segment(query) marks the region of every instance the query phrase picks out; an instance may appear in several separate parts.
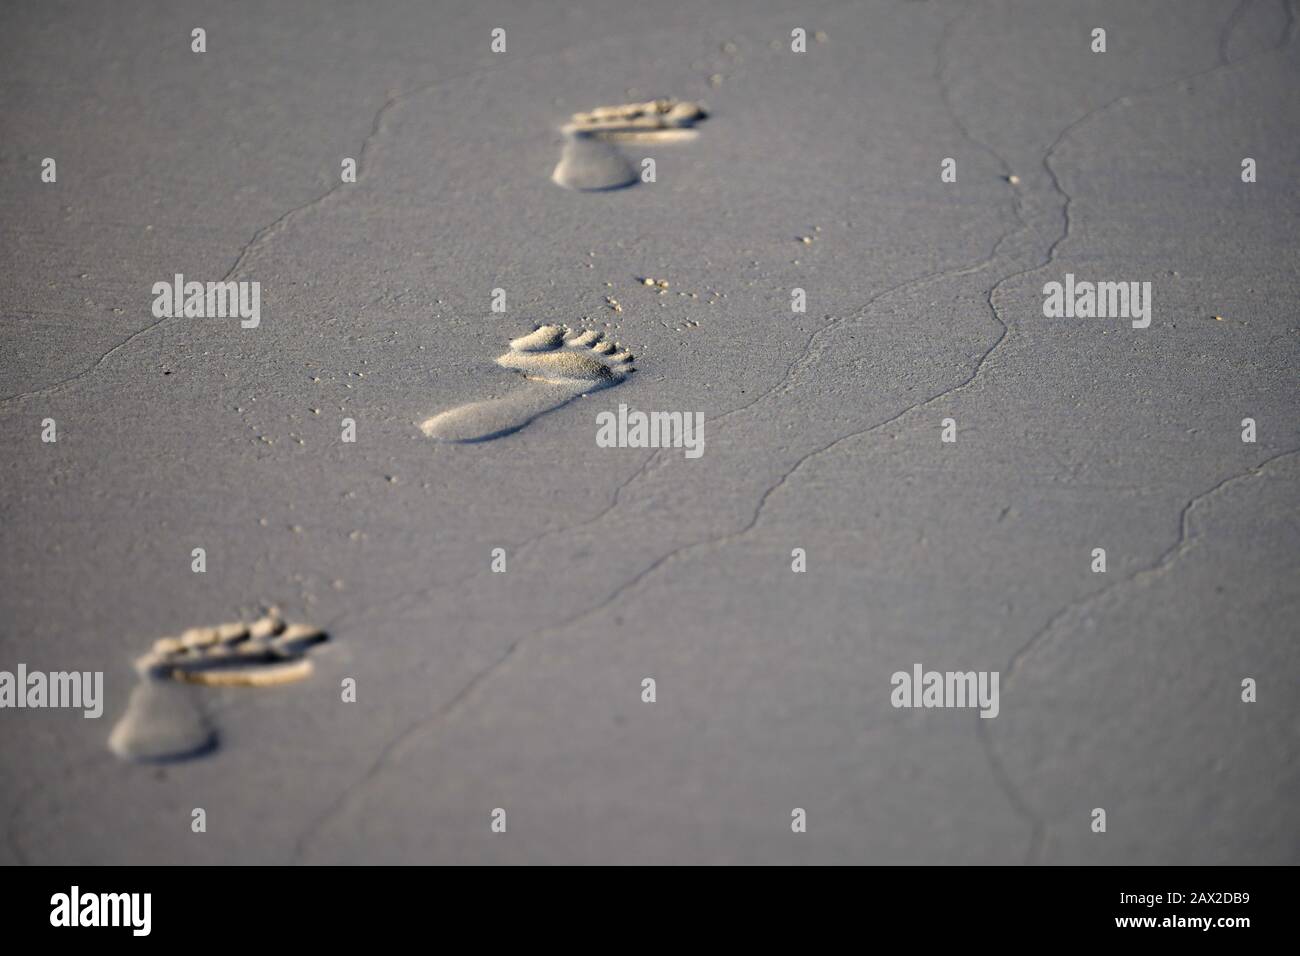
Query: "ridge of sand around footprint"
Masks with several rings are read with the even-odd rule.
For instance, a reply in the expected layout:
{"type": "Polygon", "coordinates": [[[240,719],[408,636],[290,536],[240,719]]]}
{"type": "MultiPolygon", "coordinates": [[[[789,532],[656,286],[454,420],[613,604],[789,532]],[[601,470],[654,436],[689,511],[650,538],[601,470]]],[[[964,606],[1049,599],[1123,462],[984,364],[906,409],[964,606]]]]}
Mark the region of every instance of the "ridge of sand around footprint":
{"type": "Polygon", "coordinates": [[[217,743],[216,731],[186,685],[225,687],[268,687],[300,681],[311,674],[314,666],[305,655],[311,647],[328,639],[322,631],[309,625],[287,624],[272,610],[250,625],[238,622],[186,630],[180,636],[157,639],[150,651],[134,662],[141,681],[133,690],[125,713],[112,730],[108,742],[111,750],[124,759],[153,761],[181,759],[210,751],[217,743]]]}
{"type": "Polygon", "coordinates": [[[575,330],[559,325],[543,325],[531,333],[512,340],[508,351],[496,359],[497,365],[521,373],[529,383],[502,398],[470,403],[440,413],[426,420],[420,427],[426,435],[443,441],[469,443],[489,440],[518,431],[540,415],[552,411],[585,394],[620,383],[634,370],[633,355],[595,330],[575,330]]]}
{"type": "Polygon", "coordinates": [[[668,143],[690,140],[698,135],[693,125],[709,116],[703,104],[672,99],[661,99],[648,102],[598,107],[590,112],[574,114],[561,131],[565,139],[560,158],[551,179],[560,186],[581,191],[602,191],[621,188],[634,184],[639,178],[636,165],[616,147],[614,143],[668,143]]]}

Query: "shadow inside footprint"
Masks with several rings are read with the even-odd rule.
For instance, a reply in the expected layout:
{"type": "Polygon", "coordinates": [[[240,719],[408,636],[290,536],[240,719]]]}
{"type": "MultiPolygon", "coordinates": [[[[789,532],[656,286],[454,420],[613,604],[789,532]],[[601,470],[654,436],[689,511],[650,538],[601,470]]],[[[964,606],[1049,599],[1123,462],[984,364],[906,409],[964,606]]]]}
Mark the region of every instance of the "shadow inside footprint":
{"type": "Polygon", "coordinates": [[[551,176],[554,182],[567,188],[589,192],[619,189],[635,184],[638,179],[636,168],[614,145],[582,133],[566,134],[559,162],[551,176]]]}
{"type": "Polygon", "coordinates": [[[114,727],[109,738],[109,747],[116,755],[130,760],[154,762],[180,760],[206,753],[214,749],[218,740],[215,729],[194,700],[190,689],[164,680],[145,678],[132,690],[125,714],[114,727]]]}

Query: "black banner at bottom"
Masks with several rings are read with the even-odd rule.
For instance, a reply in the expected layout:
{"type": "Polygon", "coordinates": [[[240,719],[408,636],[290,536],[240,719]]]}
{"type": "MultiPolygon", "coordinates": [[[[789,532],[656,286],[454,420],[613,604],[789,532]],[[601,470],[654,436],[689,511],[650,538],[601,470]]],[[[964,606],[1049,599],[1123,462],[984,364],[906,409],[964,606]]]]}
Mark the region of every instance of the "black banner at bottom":
{"type": "Polygon", "coordinates": [[[452,874],[420,868],[222,868],[41,867],[10,871],[2,908],[6,940],[75,934],[79,942],[183,941],[330,943],[396,940],[436,927],[466,934],[520,927],[600,942],[684,932],[725,935],[733,943],[747,922],[765,936],[784,924],[791,932],[848,933],[860,939],[921,932],[927,944],[950,939],[1022,940],[1110,938],[1181,945],[1201,939],[1219,945],[1280,935],[1292,920],[1292,872],[1285,868],[839,868],[822,871],[709,873],[707,886],[691,887],[693,872],[674,872],[666,885],[660,873],[622,872],[599,888],[586,884],[587,873],[572,873],[572,887],[552,873],[544,889],[496,873],[481,885],[473,871],[452,874]]]}

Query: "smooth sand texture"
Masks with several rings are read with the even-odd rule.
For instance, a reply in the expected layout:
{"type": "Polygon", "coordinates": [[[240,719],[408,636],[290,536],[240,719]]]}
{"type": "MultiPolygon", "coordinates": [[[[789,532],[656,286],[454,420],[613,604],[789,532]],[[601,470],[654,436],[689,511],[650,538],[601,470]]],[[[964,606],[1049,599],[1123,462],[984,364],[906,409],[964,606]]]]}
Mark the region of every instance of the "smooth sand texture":
{"type": "MultiPolygon", "coordinates": [[[[0,665],[105,671],[104,718],[63,711],[0,711],[0,861],[49,863],[446,862],[1300,863],[1297,529],[1300,523],[1298,110],[1296,12],[1275,0],[810,2],[458,5],[398,0],[381,5],[287,2],[236,14],[198,3],[29,5],[6,12],[0,43],[4,146],[0,153],[0,439],[3,445],[0,665]],[[104,744],[138,684],[130,663],[157,637],[206,621],[251,620],[263,601],[329,631],[309,679],[271,689],[163,685],[201,701],[221,737],[209,754],[152,768],[121,762],[104,744]],[[543,387],[492,363],[540,322],[595,328],[635,352],[639,373],[491,442],[430,442],[418,424],[435,412],[543,387]],[[549,181],[572,114],[667,93],[710,105],[694,143],[657,149],[657,182],[588,195],[549,181]],[[892,708],[890,674],[915,664],[1002,672],[1000,715],[892,708]],[[618,407],[704,413],[706,454],[595,447],[596,413],[618,407]],[[1042,288],[1065,276],[1153,282],[1154,321],[1044,318],[1042,288]],[[150,288],[173,277],[261,281],[261,322],[152,317],[150,288]],[[192,839],[188,808],[207,809],[208,834],[192,839]],[[190,53],[189,30],[206,25],[210,51],[190,53]],[[505,839],[487,826],[496,806],[510,813],[505,839]],[[42,157],[58,158],[58,183],[40,183],[42,157]],[[509,29],[509,53],[489,52],[495,26],[509,29]],[[789,52],[792,27],[808,29],[808,52],[789,52]],[[808,833],[790,833],[791,808],[807,809],[808,833]],[[1096,25],[1108,29],[1108,53],[1087,48],[1096,25]],[[358,183],[339,181],[343,158],[358,159],[358,183]],[[1258,703],[1239,701],[1244,677],[1258,680],[1258,703]],[[1096,806],[1108,809],[1107,834],[1089,832],[1096,806]],[[1258,182],[1240,181],[1242,157],[1258,161],[1258,182]],[[1088,570],[1095,547],[1107,548],[1107,573],[1088,570]],[[1258,421],[1257,443],[1239,440],[1244,417],[1258,421]],[[58,422],[58,443],[39,441],[44,418],[58,422]],[[943,158],[957,159],[957,182],[940,181],[943,158]],[[807,551],[807,573],[791,573],[792,549],[807,551]]],[[[162,750],[199,737],[178,717],[158,722],[162,750]]]]}

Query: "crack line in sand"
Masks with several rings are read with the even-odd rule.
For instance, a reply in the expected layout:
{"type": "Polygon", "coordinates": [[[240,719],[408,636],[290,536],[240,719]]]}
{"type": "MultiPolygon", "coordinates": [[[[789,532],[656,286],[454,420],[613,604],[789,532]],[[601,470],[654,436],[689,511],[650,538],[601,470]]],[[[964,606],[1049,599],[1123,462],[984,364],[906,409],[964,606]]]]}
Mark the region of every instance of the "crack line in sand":
{"type": "MultiPolygon", "coordinates": [[[[369,134],[365,137],[357,157],[357,183],[336,183],[319,196],[287,211],[265,226],[259,228],[241,249],[234,263],[220,281],[231,280],[251,252],[267,238],[298,214],[324,202],[346,185],[356,185],[362,181],[366,155],[381,132],[387,113],[403,101],[428,92],[440,86],[479,75],[498,71],[502,68],[494,64],[490,66],[479,66],[447,77],[436,79],[390,96],[378,109],[373,117],[369,134]]],[[[0,410],[14,403],[58,392],[95,372],[114,354],[148,333],[181,316],[161,318],[135,331],[104,353],[89,366],[66,378],[32,390],[0,398],[0,410]]],[[[522,64],[553,57],[561,58],[572,49],[572,44],[558,49],[517,58],[510,64],[511,68],[522,64]]]]}
{"type": "MultiPolygon", "coordinates": [[[[1230,475],[1189,499],[1180,510],[1178,522],[1179,532],[1176,540],[1159,554],[1154,561],[1128,575],[1068,603],[1052,615],[1041,629],[1037,632],[1012,655],[1003,671],[1002,688],[1008,688],[1026,660],[1042,647],[1062,620],[1073,614],[1091,606],[1115,590],[1151,578],[1157,578],[1167,573],[1181,558],[1192,550],[1201,536],[1191,531],[1191,515],[1196,507],[1236,482],[1261,475],[1271,465],[1283,459],[1300,453],[1298,448],[1276,453],[1243,471],[1230,475]]],[[[1033,829],[1025,863],[1035,863],[1044,841],[1047,821],[1032,808],[1019,792],[997,753],[984,721],[976,721],[977,732],[995,780],[1015,811],[1030,821],[1033,829]]]]}
{"type": "MultiPolygon", "coordinates": [[[[993,352],[1008,335],[1008,327],[992,304],[991,293],[988,300],[991,315],[1000,327],[997,337],[982,353],[968,378],[863,430],[843,436],[805,455],[763,493],[749,521],[737,531],[684,545],[664,554],[614,589],[601,602],[565,620],[534,633],[537,639],[559,633],[591,616],[599,613],[668,562],[699,547],[724,546],[756,528],[768,500],[808,461],[847,440],[887,426],[909,413],[969,386],[977,378],[993,352]]],[[[510,643],[496,660],[478,672],[439,710],[409,726],[383,747],[366,774],[347,789],[311,824],[295,844],[295,859],[301,859],[311,838],[354,802],[353,797],[410,741],[419,737],[423,731],[451,716],[479,688],[509,662],[525,641],[534,636],[525,634],[510,643]]],[[[1019,224],[998,238],[989,254],[975,263],[953,269],[932,271],[882,290],[841,319],[835,319],[810,335],[800,356],[791,362],[782,378],[758,397],[717,417],[715,424],[735,415],[778,393],[796,376],[796,368],[809,365],[812,346],[821,335],[862,315],[877,302],[909,287],[978,272],[995,262],[1006,239],[1027,227],[1020,213],[1020,199],[1013,206],[1019,224]]],[[[660,454],[657,450],[620,487],[610,505],[595,517],[573,528],[597,522],[616,507],[622,490],[649,467],[660,454]]],[[[963,135],[994,156],[1006,171],[1010,165],[990,148],[979,143],[963,131],[963,135]]],[[[530,539],[526,544],[535,543],[549,533],[530,539]]],[[[940,52],[947,38],[940,36],[940,52]]],[[[464,581],[477,576],[479,572],[464,577],[464,581]]],[[[945,33],[956,17],[945,24],[945,33]]],[[[952,113],[945,95],[945,107],[952,113]]],[[[572,528],[554,532],[561,535],[572,528]]],[[[326,624],[331,628],[338,618],[326,624]]],[[[420,593],[429,593],[436,585],[420,593]]]]}
{"type": "MultiPolygon", "coordinates": [[[[538,637],[559,633],[595,614],[599,613],[669,561],[697,548],[724,546],[752,531],[758,524],[769,499],[807,462],[848,440],[879,429],[895,422],[910,413],[969,386],[975,379],[991,354],[1007,333],[1007,326],[998,318],[1001,329],[999,335],[978,360],[975,370],[963,381],[862,430],[841,436],[803,456],[762,494],[753,514],[744,526],[732,532],[683,545],[662,555],[614,589],[598,604],[588,608],[569,618],[535,632],[538,637]]],[[[514,641],[497,662],[473,677],[445,708],[442,715],[449,714],[457,703],[468,696],[468,691],[482,682],[497,668],[509,659],[527,637],[514,641]]],[[[990,258],[977,265],[954,271],[930,274],[898,284],[873,296],[868,305],[902,289],[941,278],[979,270],[989,264],[990,258]]],[[[613,504],[591,522],[597,520],[614,508],[613,504]]],[[[643,470],[657,456],[657,452],[646,460],[643,470]]]]}
{"type": "MultiPolygon", "coordinates": [[[[422,717],[395,736],[383,747],[365,774],[341,792],[338,798],[323,811],[296,840],[293,858],[299,862],[304,856],[310,839],[351,802],[353,794],[367,783],[384,765],[392,754],[396,753],[425,726],[439,719],[511,656],[523,638],[509,645],[498,659],[474,675],[443,708],[433,714],[422,717]]],[[[623,492],[644,473],[659,455],[657,450],[646,456],[635,470],[619,484],[609,502],[595,515],[575,524],[542,532],[515,544],[507,545],[511,550],[526,552],[547,538],[564,535],[600,521],[619,506],[623,492]]],[[[417,603],[426,595],[440,588],[455,588],[486,572],[477,570],[453,582],[433,584],[409,596],[397,609],[402,611],[417,603]]],[[[326,629],[332,630],[337,622],[360,616],[387,602],[375,601],[362,608],[344,612],[327,622],[326,629]]]]}
{"type": "Polygon", "coordinates": [[[1029,822],[1030,832],[1023,863],[1027,865],[1032,864],[1038,859],[1046,835],[1047,823],[1023,797],[992,745],[987,725],[990,721],[978,720],[976,724],[976,734],[986,758],[995,786],[1002,792],[1014,814],[1029,822]]]}
{"type": "Polygon", "coordinates": [[[139,337],[161,325],[167,319],[161,319],[136,331],[104,353],[90,366],[69,377],[41,388],[8,396],[0,400],[0,409],[10,404],[55,392],[94,372],[114,353],[127,346],[139,337]]]}
{"type": "MultiPolygon", "coordinates": [[[[1074,199],[1062,186],[1057,172],[1051,162],[1057,151],[1075,131],[1122,101],[1155,95],[1170,88],[1230,67],[1235,67],[1261,56],[1279,51],[1290,42],[1294,24],[1291,9],[1292,0],[1280,0],[1288,15],[1288,26],[1278,44],[1250,55],[1235,63],[1221,61],[1213,65],[1136,92],[1125,93],[1086,113],[1065,127],[1046,152],[1042,164],[1050,178],[1054,189],[1063,197],[1063,231],[1049,247],[1047,262],[1038,268],[1046,268],[1056,261],[1057,248],[1070,237],[1072,225],[1071,207],[1074,199]]],[[[1233,25],[1240,6],[1230,15],[1220,32],[1219,48],[1226,46],[1225,34],[1233,25]]]]}
{"type": "Polygon", "coordinates": [[[1041,629],[1012,655],[1004,672],[1003,687],[1009,685],[1024,662],[1038,647],[1060,620],[1069,614],[1091,604],[1118,587],[1150,577],[1157,577],[1167,572],[1170,566],[1192,549],[1199,535],[1192,534],[1190,527],[1191,513],[1198,504],[1235,482],[1260,475],[1265,468],[1281,459],[1300,453],[1300,448],[1275,453],[1243,471],[1229,476],[1188,500],[1180,510],[1178,521],[1179,531],[1177,540],[1158,555],[1154,562],[1126,576],[1072,601],[1056,612],[1041,629]]]}
{"type": "MultiPolygon", "coordinates": [[[[388,112],[404,100],[433,90],[440,86],[498,69],[484,66],[426,83],[390,96],[377,110],[372,120],[370,132],[363,142],[357,157],[357,182],[361,182],[366,167],[365,158],[374,142],[383,131],[384,120],[388,112]]],[[[138,330],[100,356],[92,365],[67,378],[40,388],[0,399],[0,409],[27,399],[57,392],[94,372],[112,355],[145,334],[164,324],[170,318],[163,318],[138,330]]],[[[316,198],[284,213],[271,223],[258,229],[242,248],[222,281],[233,276],[254,248],[278,226],[286,225],[290,217],[326,200],[344,185],[341,181],[316,198]]],[[[559,531],[542,533],[524,541],[519,547],[525,547],[552,534],[562,533],[601,519],[618,505],[622,491],[647,469],[659,452],[650,455],[618,488],[609,505],[593,518],[559,531]]],[[[6,841],[22,862],[28,859],[16,839],[16,822],[29,797],[39,787],[33,787],[29,794],[25,794],[15,801],[6,830],[6,841]]],[[[522,63],[549,57],[561,57],[572,47],[563,47],[558,50],[524,57],[515,62],[522,63]]],[[[343,619],[362,612],[356,611],[339,615],[337,619],[343,619]]],[[[367,606],[366,610],[379,606],[377,602],[367,606]]]]}
{"type": "MultiPolygon", "coordinates": [[[[1281,0],[1288,16],[1288,25],[1279,44],[1246,57],[1237,64],[1231,64],[1222,55],[1216,65],[1169,81],[1143,91],[1118,96],[1065,127],[1044,156],[1043,164],[1055,189],[1064,198],[1062,232],[1049,248],[1047,261],[1042,265],[1002,280],[999,286],[1012,279],[1050,266],[1055,260],[1057,249],[1069,237],[1072,223],[1070,209],[1073,198],[1062,186],[1050,159],[1070,134],[1117,103],[1128,98],[1155,95],[1181,83],[1233,66],[1238,66],[1265,54],[1278,52],[1294,39],[1296,20],[1293,14],[1294,0],[1281,0]]],[[[978,737],[986,755],[992,775],[1015,813],[1030,820],[1031,832],[1025,863],[1032,864],[1037,861],[1045,840],[1047,822],[1028,805],[996,754],[988,728],[981,721],[976,724],[978,737]]],[[[1068,604],[1051,616],[1045,626],[1014,654],[1008,665],[1005,683],[1009,683],[1018,667],[1048,633],[1072,610],[1143,574],[1139,572],[1068,604]]],[[[1214,493],[1229,482],[1251,474],[1276,459],[1296,452],[1284,452],[1267,459],[1249,471],[1230,477],[1188,502],[1180,512],[1180,537],[1173,550],[1177,551],[1186,533],[1186,520],[1192,506],[1200,499],[1214,493]]],[[[1226,37],[1245,4],[1244,0],[1228,18],[1220,32],[1219,50],[1226,50],[1226,37]]],[[[1158,569],[1172,552],[1166,551],[1147,572],[1158,569]]]]}
{"type": "MultiPolygon", "coordinates": [[[[369,601],[364,605],[342,612],[326,621],[321,628],[333,632],[339,623],[359,618],[379,607],[384,607],[399,613],[421,603],[426,596],[439,590],[457,590],[466,583],[491,572],[480,568],[452,580],[432,583],[414,592],[400,589],[390,594],[369,601]]],[[[546,539],[566,535],[598,522],[618,507],[625,490],[648,469],[660,452],[656,450],[647,455],[636,469],[620,482],[603,508],[593,516],[560,528],[547,529],[516,542],[506,542],[502,545],[509,551],[526,553],[546,539]]]]}
{"type": "Polygon", "coordinates": [[[1012,171],[1010,166],[1002,156],[988,144],[974,136],[952,103],[950,83],[945,79],[950,63],[947,51],[957,22],[961,20],[972,7],[968,7],[961,12],[945,21],[936,48],[936,66],[933,77],[938,86],[941,99],[951,121],[965,139],[976,147],[994,158],[1001,166],[1004,174],[1009,176],[1012,171]]]}
{"type": "MultiPolygon", "coordinates": [[[[1003,278],[990,290],[987,300],[993,317],[1000,327],[999,334],[979,358],[970,374],[961,382],[903,410],[878,423],[840,437],[800,458],[793,466],[762,494],[750,520],[737,531],[679,547],[661,556],[615,589],[600,603],[561,622],[536,632],[538,638],[556,634],[602,611],[670,561],[700,548],[724,546],[746,535],[758,525],[769,500],[810,461],[849,440],[872,433],[944,398],[970,387],[978,379],[994,352],[1007,338],[1010,329],[993,299],[997,291],[1010,280],[1048,267],[1055,259],[1057,249],[1070,233],[1068,206],[1071,198],[1061,186],[1048,160],[1071,132],[1127,96],[1152,94],[1175,84],[1223,68],[1215,66],[1136,94],[1125,94],[1086,114],[1064,128],[1044,158],[1044,164],[1056,189],[1066,200],[1062,233],[1050,245],[1043,263],[1003,278]]],[[[473,677],[440,712],[425,722],[431,724],[453,715],[460,705],[507,663],[529,636],[524,636],[511,643],[497,661],[473,677]]],[[[912,285],[918,285],[949,275],[967,274],[982,269],[994,260],[1005,235],[995,246],[995,252],[978,264],[957,271],[935,273],[902,283],[873,296],[856,314],[888,295],[912,285]]],[[[1031,835],[1030,854],[1035,854],[1041,842],[1041,835],[1034,831],[1031,835]]],[[[1028,809],[1023,800],[1011,796],[1015,791],[1013,786],[1007,797],[1013,804],[1028,809]]],[[[834,326],[825,326],[810,337],[810,342],[834,326]]],[[[404,740],[412,739],[420,733],[418,725],[404,740]]],[[[386,755],[396,753],[399,747],[384,750],[386,755]]],[[[990,764],[996,777],[999,765],[990,764]]],[[[765,394],[771,394],[780,388],[779,384],[765,394]]]]}
{"type": "MultiPolygon", "coordinates": [[[[879,300],[910,285],[921,285],[928,281],[973,274],[998,260],[1003,243],[1029,227],[1023,216],[1021,196],[1017,193],[1012,200],[1012,212],[1018,224],[999,237],[989,255],[974,264],[956,269],[938,270],[905,281],[871,296],[867,301],[840,319],[832,318],[831,322],[811,334],[802,352],[790,365],[782,379],[765,393],[754,400],[715,419],[715,424],[771,395],[789,390],[788,385],[802,369],[815,362],[814,347],[824,334],[865,315],[866,311],[879,300]]],[[[959,14],[944,22],[936,48],[936,67],[932,75],[939,87],[941,100],[950,119],[963,137],[996,160],[1006,177],[1010,180],[1011,164],[994,149],[971,134],[953,106],[945,76],[948,65],[947,49],[953,27],[964,14],[959,14]]],[[[1007,330],[1005,323],[992,302],[991,293],[988,302],[991,315],[1002,328],[999,337],[980,359],[981,365],[1000,343],[1007,330]]],[[[936,401],[942,395],[937,395],[926,401],[936,401]]]]}
{"type": "Polygon", "coordinates": [[[1240,0],[1226,21],[1221,31],[1218,45],[1220,65],[1226,66],[1230,64],[1229,49],[1232,34],[1239,19],[1251,0],[1240,0]]]}
{"type": "MultiPolygon", "coordinates": [[[[371,127],[357,155],[357,183],[337,182],[320,195],[286,211],[270,223],[257,229],[252,236],[241,248],[233,264],[220,280],[224,282],[234,277],[241,268],[248,257],[268,239],[279,232],[297,215],[323,203],[347,185],[356,185],[361,182],[366,165],[365,159],[372,146],[383,131],[384,121],[389,111],[408,98],[427,92],[442,85],[465,79],[494,69],[494,67],[478,67],[464,72],[432,81],[392,95],[379,107],[372,119],[371,127]]],[[[159,319],[136,331],[101,355],[93,364],[66,378],[34,390],[0,398],[0,409],[14,403],[58,392],[95,372],[110,357],[142,336],[181,316],[172,316],[159,319]]],[[[529,60],[553,54],[538,54],[524,59],[529,60]]]]}
{"type": "MultiPolygon", "coordinates": [[[[419,737],[422,730],[450,717],[475,691],[498,672],[527,640],[554,635],[603,610],[666,563],[692,550],[713,545],[722,546],[751,531],[757,524],[768,499],[809,459],[863,432],[856,432],[837,439],[803,457],[773,485],[764,492],[752,518],[738,531],[681,546],[664,554],[614,589],[599,603],[560,622],[512,641],[498,658],[476,674],[438,711],[421,719],[384,746],[369,772],[352,786],[313,824],[298,842],[297,857],[301,856],[311,835],[317,832],[351,803],[352,794],[366,785],[378,770],[409,741],[419,737]]],[[[908,280],[877,293],[852,314],[860,313],[879,300],[908,287],[981,270],[994,260],[991,255],[975,264],[954,270],[931,273],[908,280]]],[[[622,491],[650,466],[660,453],[656,451],[621,485],[612,502],[598,515],[572,527],[538,535],[518,547],[535,544],[543,538],[565,533],[598,521],[617,507],[622,491]]],[[[970,384],[993,350],[1006,334],[1006,325],[999,319],[1002,329],[997,339],[980,358],[977,371],[961,383],[870,427],[868,432],[888,425],[910,412],[970,384]]],[[[758,398],[719,417],[717,421],[740,412],[774,393],[782,382],[758,398]]],[[[483,572],[475,572],[463,579],[468,580],[483,572]]],[[[440,585],[434,585],[420,593],[427,593],[440,585]]],[[[338,617],[325,625],[332,628],[338,617]]]]}

